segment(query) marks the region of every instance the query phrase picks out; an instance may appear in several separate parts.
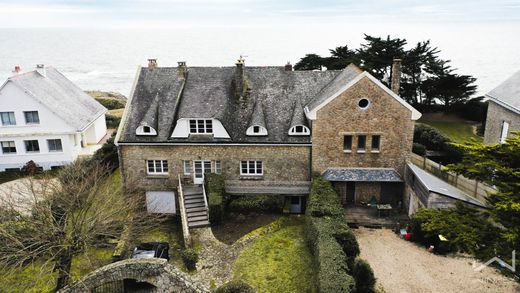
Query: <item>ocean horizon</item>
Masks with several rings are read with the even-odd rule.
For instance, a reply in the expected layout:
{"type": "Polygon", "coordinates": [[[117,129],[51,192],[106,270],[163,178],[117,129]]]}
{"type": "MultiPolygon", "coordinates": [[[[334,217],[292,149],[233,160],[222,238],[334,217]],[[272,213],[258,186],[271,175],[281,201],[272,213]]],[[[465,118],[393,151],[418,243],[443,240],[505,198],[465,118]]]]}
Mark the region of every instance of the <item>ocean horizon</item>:
{"type": "Polygon", "coordinates": [[[313,53],[328,56],[328,50],[348,44],[350,48],[358,48],[365,34],[382,37],[388,36],[406,38],[410,47],[419,41],[430,40],[433,45],[441,50],[440,57],[451,60],[451,65],[460,74],[471,75],[477,78],[478,95],[483,95],[520,69],[520,40],[514,38],[520,31],[520,25],[513,23],[509,26],[502,24],[471,24],[462,23],[441,25],[428,24],[418,25],[406,25],[400,24],[380,26],[376,25],[334,26],[324,24],[318,25],[301,25],[234,27],[185,27],[156,29],[152,28],[134,29],[43,28],[39,29],[25,28],[0,29],[0,77],[3,81],[13,74],[14,67],[19,64],[24,72],[34,69],[36,63],[55,67],[84,90],[97,90],[118,92],[128,97],[139,65],[146,65],[148,58],[158,58],[158,66],[177,66],[177,61],[186,61],[188,66],[232,66],[240,55],[245,56],[246,66],[282,66],[289,62],[294,64],[306,54],[313,53]]]}

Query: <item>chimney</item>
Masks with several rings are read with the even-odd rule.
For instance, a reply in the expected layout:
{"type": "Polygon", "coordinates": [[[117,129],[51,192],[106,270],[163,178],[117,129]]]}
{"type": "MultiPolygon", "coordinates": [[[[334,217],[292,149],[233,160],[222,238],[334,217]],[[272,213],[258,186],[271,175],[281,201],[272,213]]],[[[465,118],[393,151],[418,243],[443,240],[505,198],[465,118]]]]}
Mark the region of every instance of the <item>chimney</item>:
{"type": "Polygon", "coordinates": [[[178,76],[181,77],[185,77],[187,73],[187,70],[186,61],[179,61],[178,64],[178,76]]]}
{"type": "Polygon", "coordinates": [[[235,64],[236,64],[235,75],[234,81],[235,87],[235,94],[237,98],[241,98],[243,96],[244,90],[244,71],[245,61],[241,55],[240,57],[235,64]]]}
{"type": "Polygon", "coordinates": [[[156,68],[157,68],[157,59],[148,59],[148,69],[152,70],[156,68]]]}
{"type": "Polygon", "coordinates": [[[37,64],[36,67],[36,71],[41,75],[44,77],[46,77],[46,69],[44,64],[37,64]]]}
{"type": "Polygon", "coordinates": [[[400,84],[401,74],[401,64],[402,60],[400,59],[394,59],[393,62],[392,70],[391,83],[391,90],[398,95],[399,95],[400,84]]]}
{"type": "Polygon", "coordinates": [[[13,73],[18,74],[21,72],[21,67],[18,65],[16,65],[13,71],[13,73]]]}
{"type": "Polygon", "coordinates": [[[284,68],[285,68],[285,71],[292,71],[293,69],[292,64],[289,62],[287,62],[287,63],[284,68]]]}

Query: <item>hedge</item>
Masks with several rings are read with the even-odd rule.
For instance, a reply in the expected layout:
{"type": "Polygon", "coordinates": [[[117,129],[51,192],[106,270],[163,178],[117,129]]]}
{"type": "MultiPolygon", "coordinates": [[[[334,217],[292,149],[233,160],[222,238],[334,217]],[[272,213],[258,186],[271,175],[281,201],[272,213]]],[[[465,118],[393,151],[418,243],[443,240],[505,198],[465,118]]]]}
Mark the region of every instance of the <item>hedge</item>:
{"type": "Polygon", "coordinates": [[[234,196],[229,199],[229,203],[227,206],[228,211],[244,213],[251,212],[282,212],[284,205],[284,197],[277,195],[256,195],[252,196],[234,196]]]}
{"type": "Polygon", "coordinates": [[[328,216],[336,218],[343,217],[344,213],[340,200],[330,183],[330,182],[324,179],[320,176],[315,176],[312,183],[309,198],[307,203],[306,214],[310,216],[317,217],[328,216]]]}
{"type": "Polygon", "coordinates": [[[116,99],[106,98],[96,98],[96,100],[106,108],[109,110],[111,110],[125,108],[125,102],[116,99]]]}
{"type": "Polygon", "coordinates": [[[225,188],[225,183],[224,179],[222,175],[212,173],[205,176],[206,193],[208,197],[209,216],[209,220],[212,225],[220,223],[222,221],[224,214],[225,188]]]}
{"type": "Polygon", "coordinates": [[[251,286],[243,281],[239,280],[233,280],[231,281],[226,283],[221,286],[214,291],[214,293],[254,293],[255,291],[251,286]]]}
{"type": "Polygon", "coordinates": [[[358,258],[355,261],[352,271],[356,284],[356,293],[371,293],[375,292],[374,287],[375,289],[376,279],[372,269],[368,263],[362,259],[358,258]]]}

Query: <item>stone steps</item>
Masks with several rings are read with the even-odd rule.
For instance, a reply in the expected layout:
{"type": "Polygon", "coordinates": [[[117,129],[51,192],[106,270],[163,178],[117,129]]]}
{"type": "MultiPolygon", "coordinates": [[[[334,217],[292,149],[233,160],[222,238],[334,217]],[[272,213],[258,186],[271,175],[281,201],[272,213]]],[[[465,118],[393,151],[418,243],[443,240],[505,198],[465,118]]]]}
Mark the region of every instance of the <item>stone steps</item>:
{"type": "Polygon", "coordinates": [[[188,223],[188,228],[193,228],[209,226],[209,218],[207,209],[206,209],[202,187],[196,186],[184,186],[183,189],[184,201],[184,205],[186,209],[186,215],[188,223]]]}

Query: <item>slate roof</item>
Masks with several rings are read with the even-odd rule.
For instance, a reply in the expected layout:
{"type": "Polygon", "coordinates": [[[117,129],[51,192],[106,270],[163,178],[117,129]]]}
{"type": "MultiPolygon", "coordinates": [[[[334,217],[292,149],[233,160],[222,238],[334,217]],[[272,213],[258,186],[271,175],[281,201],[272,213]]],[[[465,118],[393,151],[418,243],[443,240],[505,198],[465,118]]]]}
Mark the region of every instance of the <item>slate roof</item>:
{"type": "Polygon", "coordinates": [[[486,204],[479,201],[457,188],[449,184],[429,173],[423,170],[414,164],[412,163],[407,163],[409,168],[429,191],[459,200],[478,206],[487,208],[486,204]]]}
{"type": "Polygon", "coordinates": [[[10,77],[7,82],[11,82],[26,92],[39,102],[48,107],[54,113],[77,131],[82,131],[103,114],[107,112],[107,109],[69,80],[56,69],[49,66],[45,68],[45,76],[36,71],[27,72],[10,77]]]}
{"type": "Polygon", "coordinates": [[[307,125],[305,116],[304,109],[299,99],[297,99],[294,106],[293,111],[292,120],[291,118],[290,128],[291,128],[298,125],[307,125]]]}
{"type": "Polygon", "coordinates": [[[287,71],[282,67],[244,67],[244,74],[249,94],[243,99],[239,99],[235,96],[232,82],[236,67],[189,67],[186,80],[178,74],[177,67],[161,67],[151,70],[147,68],[139,68],[139,74],[122,130],[118,142],[179,143],[202,142],[213,143],[225,142],[240,143],[310,143],[310,136],[289,136],[288,133],[294,113],[294,106],[298,103],[305,105],[313,99],[321,89],[331,82],[342,71],[287,71]],[[230,139],[217,139],[210,136],[191,136],[187,138],[170,138],[176,122],[179,118],[215,118],[220,120],[230,136],[230,139]],[[156,95],[159,103],[157,136],[136,136],[135,131],[145,117],[156,95]],[[264,114],[265,125],[268,132],[268,136],[247,136],[246,131],[252,121],[255,103],[261,103],[264,114]],[[178,98],[182,88],[182,98],[178,98]]]}
{"type": "Polygon", "coordinates": [[[261,101],[256,101],[255,104],[250,123],[249,122],[249,127],[256,126],[261,126],[265,128],[266,127],[265,116],[261,101]]]}
{"type": "Polygon", "coordinates": [[[329,181],[358,182],[403,182],[403,180],[397,171],[393,169],[389,168],[332,168],[326,170],[322,175],[325,179],[329,181]]]}
{"type": "Polygon", "coordinates": [[[520,114],[520,71],[519,71],[498,86],[487,94],[487,96],[496,102],[507,108],[520,114]]]}

